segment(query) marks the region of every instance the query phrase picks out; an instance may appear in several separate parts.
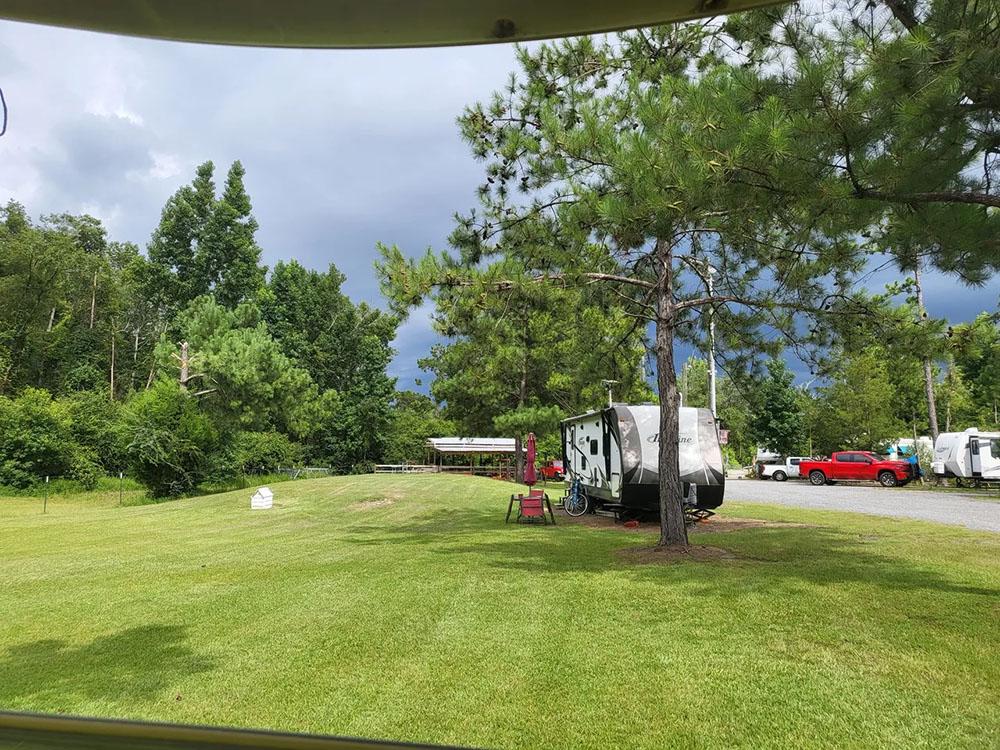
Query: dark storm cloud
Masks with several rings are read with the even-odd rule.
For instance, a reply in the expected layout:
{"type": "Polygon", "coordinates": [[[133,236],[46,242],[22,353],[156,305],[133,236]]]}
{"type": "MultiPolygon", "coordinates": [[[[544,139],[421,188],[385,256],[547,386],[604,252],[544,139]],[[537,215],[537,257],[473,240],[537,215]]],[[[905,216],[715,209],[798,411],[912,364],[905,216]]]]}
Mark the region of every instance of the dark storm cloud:
{"type": "Polygon", "coordinates": [[[148,145],[148,138],[144,128],[122,117],[84,114],[60,123],[53,128],[50,148],[39,154],[35,163],[46,179],[53,204],[72,204],[80,200],[97,205],[116,204],[128,196],[121,194],[121,184],[127,174],[147,172],[153,164],[148,145]]]}

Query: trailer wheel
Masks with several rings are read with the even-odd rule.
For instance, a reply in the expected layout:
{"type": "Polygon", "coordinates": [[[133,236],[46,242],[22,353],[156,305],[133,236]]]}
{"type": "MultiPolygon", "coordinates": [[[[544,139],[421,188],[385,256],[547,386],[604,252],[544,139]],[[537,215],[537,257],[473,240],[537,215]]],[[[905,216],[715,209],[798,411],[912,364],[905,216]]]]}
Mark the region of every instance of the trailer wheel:
{"type": "Polygon", "coordinates": [[[898,483],[897,479],[894,473],[890,471],[884,471],[879,473],[878,480],[881,485],[885,487],[895,487],[898,483]]]}
{"type": "Polygon", "coordinates": [[[826,478],[824,474],[821,470],[814,470],[809,473],[809,477],[810,483],[816,486],[820,486],[826,483],[826,478]]]}
{"type": "Polygon", "coordinates": [[[774,472],[772,476],[773,480],[778,482],[782,482],[786,481],[787,477],[786,473],[779,470],[774,472]]]}

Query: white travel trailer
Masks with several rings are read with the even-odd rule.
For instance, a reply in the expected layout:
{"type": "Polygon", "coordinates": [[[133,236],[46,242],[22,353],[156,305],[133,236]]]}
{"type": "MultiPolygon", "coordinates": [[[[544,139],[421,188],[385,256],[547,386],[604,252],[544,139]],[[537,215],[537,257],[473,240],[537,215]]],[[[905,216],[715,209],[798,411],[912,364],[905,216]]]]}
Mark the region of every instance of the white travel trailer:
{"type": "MultiPolygon", "coordinates": [[[[617,506],[634,511],[656,511],[659,507],[658,480],[659,406],[616,404],[610,407],[566,419],[561,424],[564,466],[568,480],[578,479],[590,506],[617,506]]],[[[679,466],[685,492],[696,507],[708,510],[716,508],[723,502],[725,476],[723,459],[716,423],[710,410],[682,407],[679,411],[679,466]]]]}
{"type": "Polygon", "coordinates": [[[934,474],[941,477],[977,480],[987,482],[1000,482],[1000,432],[982,432],[975,428],[970,428],[960,433],[940,433],[934,447],[934,459],[931,467],[934,474]]]}

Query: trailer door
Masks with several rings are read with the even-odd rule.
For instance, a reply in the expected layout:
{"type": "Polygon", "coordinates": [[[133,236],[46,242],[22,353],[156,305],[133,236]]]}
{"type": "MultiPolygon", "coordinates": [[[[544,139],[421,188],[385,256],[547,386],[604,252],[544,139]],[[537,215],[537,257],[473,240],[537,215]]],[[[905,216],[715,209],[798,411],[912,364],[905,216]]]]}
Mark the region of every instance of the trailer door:
{"type": "Polygon", "coordinates": [[[612,498],[617,500],[621,498],[622,475],[622,460],[620,443],[617,431],[617,416],[612,410],[602,413],[602,438],[609,490],[612,498]]]}
{"type": "Polygon", "coordinates": [[[971,474],[974,477],[981,477],[983,469],[982,462],[982,458],[979,440],[976,436],[969,439],[970,462],[971,474]]]}

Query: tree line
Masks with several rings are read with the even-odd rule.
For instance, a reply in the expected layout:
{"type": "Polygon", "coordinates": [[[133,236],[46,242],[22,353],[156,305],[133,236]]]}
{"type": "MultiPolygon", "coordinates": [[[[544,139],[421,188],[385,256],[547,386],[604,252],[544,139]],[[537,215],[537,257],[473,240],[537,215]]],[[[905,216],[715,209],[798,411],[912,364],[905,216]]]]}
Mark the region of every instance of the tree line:
{"type": "Polygon", "coordinates": [[[56,215],[34,221],[13,201],[0,210],[0,483],[23,488],[46,475],[67,476],[91,485],[101,474],[125,471],[143,481],[156,496],[190,492],[205,480],[302,463],[332,466],[341,471],[360,470],[381,459],[389,443],[396,384],[386,373],[398,321],[394,316],[351,300],[342,291],[344,276],[332,265],[325,271],[308,270],[295,261],[277,263],[269,272],[263,265],[242,165],[234,162],[218,192],[211,161],[198,167],[195,179],[168,199],[144,255],[134,244],[110,241],[102,224],[91,216],[56,215]]]}

